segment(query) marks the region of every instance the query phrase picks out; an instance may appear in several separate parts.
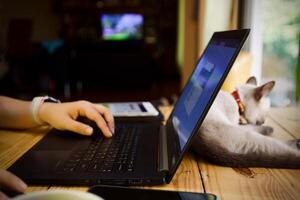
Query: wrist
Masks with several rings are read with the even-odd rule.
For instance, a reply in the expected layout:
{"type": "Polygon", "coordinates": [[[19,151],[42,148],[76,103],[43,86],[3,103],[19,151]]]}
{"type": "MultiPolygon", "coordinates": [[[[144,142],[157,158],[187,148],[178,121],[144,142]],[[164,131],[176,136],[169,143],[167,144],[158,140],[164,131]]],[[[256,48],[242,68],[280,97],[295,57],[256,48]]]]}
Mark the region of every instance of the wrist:
{"type": "Polygon", "coordinates": [[[39,125],[45,125],[47,124],[43,118],[44,114],[41,114],[41,109],[45,110],[45,107],[47,107],[47,104],[52,104],[50,103],[46,103],[49,102],[56,103],[60,103],[60,101],[51,97],[47,96],[43,96],[45,97],[37,97],[33,98],[31,105],[31,112],[32,118],[35,123],[39,125]]]}
{"type": "Polygon", "coordinates": [[[43,123],[40,125],[49,125],[48,120],[47,122],[47,117],[44,117],[49,115],[47,114],[49,110],[50,108],[51,110],[51,105],[54,103],[43,102],[45,103],[41,104],[39,109],[37,113],[38,118],[41,123],[43,123]]]}

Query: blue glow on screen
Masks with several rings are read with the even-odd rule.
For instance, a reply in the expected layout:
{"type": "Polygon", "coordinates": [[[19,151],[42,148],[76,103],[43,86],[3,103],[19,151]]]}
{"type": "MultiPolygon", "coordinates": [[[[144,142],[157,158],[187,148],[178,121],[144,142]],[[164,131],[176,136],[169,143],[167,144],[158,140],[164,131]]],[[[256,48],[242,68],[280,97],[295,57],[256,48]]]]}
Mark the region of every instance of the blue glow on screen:
{"type": "Polygon", "coordinates": [[[237,48],[227,46],[214,44],[210,44],[205,51],[194,72],[191,78],[187,84],[176,106],[171,119],[174,127],[179,137],[179,141],[181,150],[183,149],[201,115],[208,103],[213,93],[221,79],[227,68],[237,48]]]}

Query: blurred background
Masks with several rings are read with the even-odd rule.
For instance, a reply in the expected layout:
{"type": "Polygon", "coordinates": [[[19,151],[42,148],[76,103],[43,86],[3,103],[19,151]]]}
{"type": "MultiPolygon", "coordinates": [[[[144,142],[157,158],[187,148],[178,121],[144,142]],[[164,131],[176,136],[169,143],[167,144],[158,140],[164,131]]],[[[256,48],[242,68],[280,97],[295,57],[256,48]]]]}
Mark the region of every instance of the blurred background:
{"type": "Polygon", "coordinates": [[[4,95],[29,100],[38,95],[50,95],[65,101],[84,99],[96,102],[119,101],[156,100],[165,97],[172,100],[179,94],[214,31],[219,31],[243,28],[251,28],[251,34],[223,86],[223,90],[232,91],[235,85],[243,83],[251,75],[255,75],[261,83],[275,79],[277,83],[272,94],[272,106],[288,106],[295,105],[300,96],[300,63],[299,59],[300,33],[300,0],[140,0],[26,0],[0,0],[0,95],[4,95]]]}

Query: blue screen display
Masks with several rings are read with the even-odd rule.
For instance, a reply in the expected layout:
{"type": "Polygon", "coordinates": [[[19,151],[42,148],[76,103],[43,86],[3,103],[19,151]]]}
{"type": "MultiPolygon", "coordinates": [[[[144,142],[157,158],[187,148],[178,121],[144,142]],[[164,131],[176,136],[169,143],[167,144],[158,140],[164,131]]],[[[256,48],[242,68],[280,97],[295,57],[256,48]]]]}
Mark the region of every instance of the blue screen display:
{"type": "Polygon", "coordinates": [[[227,68],[229,63],[234,55],[236,51],[236,46],[223,43],[210,42],[204,53],[202,57],[198,63],[190,79],[180,97],[173,112],[171,120],[174,128],[178,135],[180,148],[182,151],[194,129],[200,117],[208,103],[227,68]]]}
{"type": "Polygon", "coordinates": [[[142,39],[143,35],[143,26],[144,20],[142,15],[140,14],[126,13],[122,14],[103,14],[99,17],[101,17],[102,31],[102,38],[105,40],[123,40],[138,39],[142,39]]]}

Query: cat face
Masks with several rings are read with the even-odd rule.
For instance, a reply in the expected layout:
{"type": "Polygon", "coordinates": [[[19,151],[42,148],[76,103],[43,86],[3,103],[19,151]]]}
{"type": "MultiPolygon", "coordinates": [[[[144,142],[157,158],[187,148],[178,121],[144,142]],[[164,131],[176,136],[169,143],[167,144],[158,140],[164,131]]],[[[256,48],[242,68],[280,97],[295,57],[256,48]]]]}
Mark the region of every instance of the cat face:
{"type": "Polygon", "coordinates": [[[268,96],[275,84],[275,82],[273,81],[268,82],[260,86],[257,86],[257,82],[255,77],[250,77],[247,82],[243,85],[237,88],[240,95],[241,100],[243,103],[245,107],[245,114],[244,112],[245,117],[250,124],[253,124],[260,125],[264,123],[267,116],[267,113],[270,107],[270,99],[268,96]]]}

